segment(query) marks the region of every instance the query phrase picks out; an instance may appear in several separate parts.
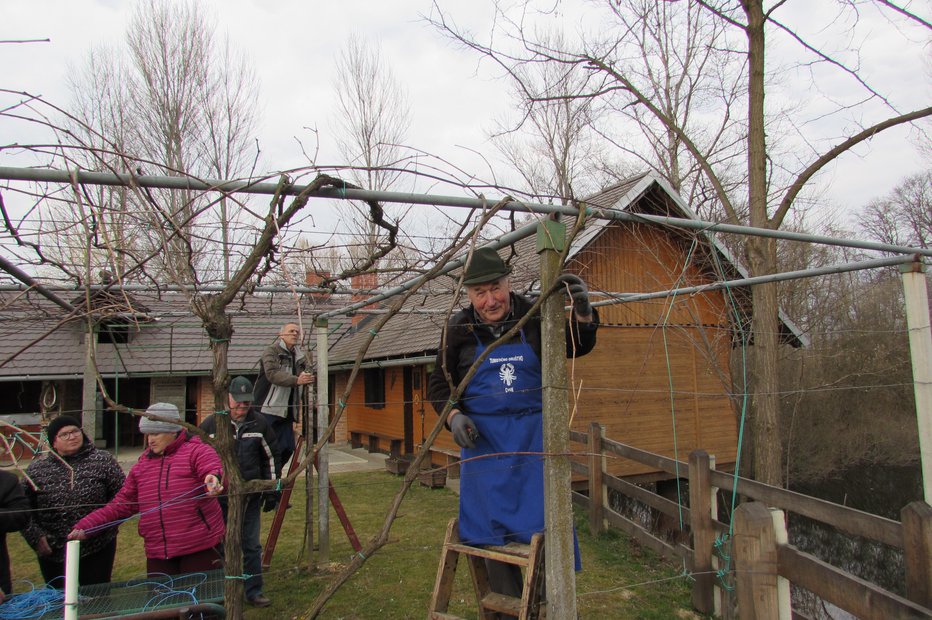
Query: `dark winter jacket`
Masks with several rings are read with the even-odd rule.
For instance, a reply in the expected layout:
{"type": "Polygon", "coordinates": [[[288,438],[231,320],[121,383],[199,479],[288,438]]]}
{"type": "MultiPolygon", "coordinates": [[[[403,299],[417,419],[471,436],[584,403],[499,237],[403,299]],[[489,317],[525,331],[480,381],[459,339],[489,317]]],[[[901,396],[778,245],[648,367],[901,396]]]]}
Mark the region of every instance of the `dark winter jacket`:
{"type": "Polygon", "coordinates": [[[9,554],[6,539],[6,533],[20,530],[25,526],[28,518],[29,502],[22,490],[17,476],[11,472],[0,471],[0,587],[7,594],[12,593],[12,583],[9,554]]]}
{"type": "Polygon", "coordinates": [[[254,402],[257,410],[265,414],[295,420],[298,398],[297,382],[298,376],[305,368],[305,356],[300,350],[291,351],[286,348],[282,340],[278,339],[263,351],[260,361],[260,367],[254,389],[254,402]]]}
{"type": "MultiPolygon", "coordinates": [[[[451,390],[444,374],[444,361],[455,388],[468,371],[474,360],[477,346],[476,335],[485,346],[496,340],[489,325],[480,322],[472,305],[453,315],[447,326],[446,347],[438,352],[435,367],[428,381],[428,397],[437,413],[441,413],[449,399],[451,390]]],[[[593,309],[594,315],[592,323],[579,323],[574,318],[566,322],[566,357],[580,357],[590,352],[595,346],[599,319],[597,310],[593,309]]],[[[501,333],[507,332],[518,321],[527,314],[533,302],[525,297],[511,293],[511,312],[503,324],[501,333]]],[[[522,328],[526,339],[540,360],[541,356],[541,332],[540,315],[531,317],[522,328]]],[[[510,342],[521,341],[519,333],[510,342]]]]}
{"type": "MultiPolygon", "coordinates": [[[[40,538],[45,536],[53,554],[46,559],[63,563],[68,534],[79,520],[110,501],[118,493],[124,482],[125,475],[113,456],[106,451],[98,450],[85,435],[84,444],[76,454],[68,456],[47,453],[31,462],[26,471],[27,479],[23,479],[22,486],[33,510],[23,536],[33,549],[37,548],[40,538]],[[37,486],[34,490],[29,479],[37,486]]],[[[86,556],[98,551],[113,541],[117,534],[116,528],[112,528],[81,544],[81,555],[86,556]]]]}
{"type": "MultiPolygon", "coordinates": [[[[274,480],[280,476],[281,472],[280,454],[275,435],[265,418],[250,408],[243,420],[235,432],[235,442],[237,458],[241,475],[244,480],[253,480],[257,479],[274,480]]],[[[217,430],[217,415],[211,415],[201,424],[201,428],[212,437],[216,436],[217,430]]]]}
{"type": "Polygon", "coordinates": [[[97,535],[101,526],[118,526],[120,521],[139,513],[138,532],[143,539],[146,557],[156,559],[167,559],[187,555],[216,546],[223,538],[225,530],[221,509],[217,498],[206,496],[204,480],[209,473],[220,478],[222,473],[220,458],[212,447],[182,431],[174,442],[168,445],[160,455],[146,449],[132,468],[122,488],[111,502],[82,519],[75,525],[75,529],[85,530],[89,536],[97,535]]]}

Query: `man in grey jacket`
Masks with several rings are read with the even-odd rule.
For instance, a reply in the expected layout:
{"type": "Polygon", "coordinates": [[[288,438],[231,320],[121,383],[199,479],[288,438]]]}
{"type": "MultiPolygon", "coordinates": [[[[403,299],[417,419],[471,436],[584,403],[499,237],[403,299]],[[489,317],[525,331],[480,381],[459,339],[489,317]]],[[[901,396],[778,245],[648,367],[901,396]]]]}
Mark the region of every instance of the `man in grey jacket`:
{"type": "Polygon", "coordinates": [[[256,407],[265,417],[278,439],[282,465],[286,464],[293,454],[295,447],[293,423],[296,419],[299,399],[299,391],[296,387],[313,384],[314,375],[305,371],[306,361],[304,353],[296,346],[302,337],[299,326],[294,323],[288,323],[281,328],[278,339],[264,350],[260,362],[259,374],[255,384],[254,401],[256,407]]]}

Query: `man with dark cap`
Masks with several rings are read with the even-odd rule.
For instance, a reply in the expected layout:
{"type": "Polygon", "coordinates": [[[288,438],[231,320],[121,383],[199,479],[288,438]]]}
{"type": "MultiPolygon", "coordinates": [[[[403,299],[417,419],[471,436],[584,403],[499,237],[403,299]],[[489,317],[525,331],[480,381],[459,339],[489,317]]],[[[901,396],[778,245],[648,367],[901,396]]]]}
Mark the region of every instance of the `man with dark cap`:
{"type": "MultiPolygon", "coordinates": [[[[253,384],[246,378],[239,375],[231,381],[228,390],[229,418],[233,426],[237,459],[241,475],[244,480],[276,480],[280,476],[281,462],[275,434],[263,416],[255,412],[251,406],[254,398],[253,384]]],[[[245,592],[248,603],[257,607],[267,607],[272,603],[262,592],[263,585],[261,561],[262,548],[259,540],[260,528],[260,504],[263,511],[272,511],[278,502],[278,491],[253,494],[246,499],[242,521],[242,546],[244,562],[244,573],[250,576],[245,583],[245,592]]],[[[214,438],[217,432],[217,415],[211,415],[202,423],[201,428],[214,438]]],[[[221,496],[221,504],[226,518],[228,507],[225,498],[221,496]]]]}
{"type": "MultiPolygon", "coordinates": [[[[528,543],[532,535],[544,529],[542,412],[541,324],[539,315],[532,316],[510,340],[501,343],[485,358],[445,420],[462,452],[460,488],[459,534],[462,541],[473,546],[504,545],[511,541],[528,543]]],[[[428,386],[428,395],[437,413],[442,413],[454,389],[487,347],[510,329],[531,310],[532,300],[511,292],[510,269],[492,248],[477,248],[467,266],[463,282],[471,305],[455,314],[448,323],[428,386]]],[[[557,278],[561,288],[569,292],[573,305],[572,315],[566,323],[567,357],[585,355],[595,347],[598,315],[589,303],[587,286],[577,275],[565,274],[557,278]]],[[[520,571],[515,565],[487,560],[491,588],[498,593],[521,598],[523,584],[520,571]]]]}

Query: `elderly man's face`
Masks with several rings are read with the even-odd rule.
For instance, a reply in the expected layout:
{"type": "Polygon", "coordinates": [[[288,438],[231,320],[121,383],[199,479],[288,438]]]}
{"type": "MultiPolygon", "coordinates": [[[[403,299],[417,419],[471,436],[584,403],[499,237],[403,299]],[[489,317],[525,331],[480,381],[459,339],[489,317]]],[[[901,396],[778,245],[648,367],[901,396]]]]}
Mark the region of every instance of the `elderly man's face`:
{"type": "Polygon", "coordinates": [[[230,409],[230,418],[236,422],[241,422],[246,416],[251,405],[251,401],[235,401],[232,395],[228,395],[228,402],[230,409]]]}
{"type": "Polygon", "coordinates": [[[287,347],[292,348],[300,341],[300,330],[297,324],[288,324],[283,326],[279,335],[287,347]]]}
{"type": "Polygon", "coordinates": [[[468,298],[482,322],[494,324],[502,322],[510,311],[510,282],[508,277],[504,277],[492,282],[466,286],[468,298]]]}

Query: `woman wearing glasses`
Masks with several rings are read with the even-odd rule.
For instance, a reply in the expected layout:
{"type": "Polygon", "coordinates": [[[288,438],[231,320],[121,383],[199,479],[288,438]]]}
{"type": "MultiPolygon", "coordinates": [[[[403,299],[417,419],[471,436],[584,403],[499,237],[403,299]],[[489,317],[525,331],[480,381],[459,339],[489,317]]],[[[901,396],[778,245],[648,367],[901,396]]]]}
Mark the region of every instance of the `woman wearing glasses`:
{"type": "MultiPolygon", "coordinates": [[[[66,538],[76,522],[114,497],[123,485],[125,475],[112,455],[104,450],[98,450],[82,430],[80,421],[70,416],[59,416],[51,421],[46,430],[50,451],[34,459],[27,468],[22,484],[33,509],[23,536],[36,552],[43,577],[52,587],[63,588],[66,538]]],[[[117,528],[112,528],[82,543],[79,576],[81,585],[110,582],[116,548],[117,528]]]]}

